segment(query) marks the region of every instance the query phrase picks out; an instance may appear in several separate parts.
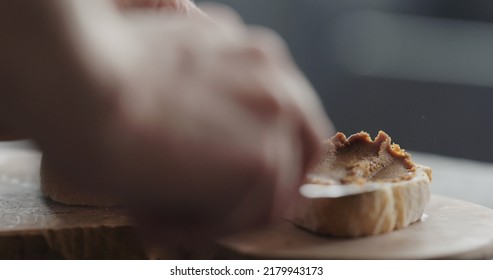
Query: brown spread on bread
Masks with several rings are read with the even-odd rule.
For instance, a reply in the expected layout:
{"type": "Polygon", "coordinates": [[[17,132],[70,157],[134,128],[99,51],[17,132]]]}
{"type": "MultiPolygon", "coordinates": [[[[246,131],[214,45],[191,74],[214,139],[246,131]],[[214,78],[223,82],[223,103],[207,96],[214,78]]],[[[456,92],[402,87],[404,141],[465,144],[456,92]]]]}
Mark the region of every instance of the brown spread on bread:
{"type": "Polygon", "coordinates": [[[368,133],[362,132],[352,135],[348,138],[342,133],[338,133],[323,144],[323,152],[320,161],[312,171],[308,173],[306,183],[327,185],[338,184],[354,184],[361,185],[374,182],[395,182],[408,180],[412,178],[416,169],[415,164],[411,161],[411,156],[396,144],[392,144],[391,139],[385,132],[381,131],[373,141],[368,133]]]}

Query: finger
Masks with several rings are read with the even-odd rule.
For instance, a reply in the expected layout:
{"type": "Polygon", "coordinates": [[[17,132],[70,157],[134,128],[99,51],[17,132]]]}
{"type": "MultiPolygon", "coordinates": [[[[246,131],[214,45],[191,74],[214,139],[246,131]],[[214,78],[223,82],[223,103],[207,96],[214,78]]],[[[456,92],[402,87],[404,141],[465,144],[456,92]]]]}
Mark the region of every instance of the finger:
{"type": "Polygon", "coordinates": [[[329,137],[332,133],[333,127],[326,114],[321,104],[322,104],[311,85],[297,67],[294,62],[290,53],[287,45],[280,35],[268,29],[259,27],[251,27],[248,35],[252,49],[258,48],[258,53],[262,53],[265,60],[272,59],[272,67],[276,68],[271,73],[278,73],[283,88],[277,90],[276,92],[288,95],[294,104],[300,109],[302,113],[307,119],[309,125],[313,130],[317,131],[321,139],[329,137]]]}
{"type": "MultiPolygon", "coordinates": [[[[327,116],[315,92],[299,70],[295,66],[291,59],[285,43],[280,37],[265,29],[253,29],[249,34],[252,39],[238,54],[234,53],[228,61],[234,63],[251,65],[252,71],[238,73],[234,72],[228,73],[231,77],[226,80],[236,91],[235,97],[264,117],[275,117],[282,111],[287,111],[286,116],[299,126],[297,137],[301,139],[303,156],[302,170],[306,171],[316,158],[319,146],[323,140],[334,134],[333,126],[327,116]]],[[[237,68],[241,69],[240,64],[237,68]]]]}
{"type": "Polygon", "coordinates": [[[210,2],[202,3],[199,6],[202,11],[207,14],[212,18],[218,23],[230,26],[244,26],[245,24],[240,15],[233,9],[227,6],[216,3],[210,2]]]}
{"type": "Polygon", "coordinates": [[[157,8],[158,6],[158,2],[161,0],[114,0],[115,4],[120,8],[124,10],[135,8],[157,8]]]}
{"type": "Polygon", "coordinates": [[[278,73],[282,88],[278,92],[288,95],[297,108],[298,107],[311,128],[318,133],[321,139],[331,136],[333,127],[327,116],[320,100],[315,91],[296,65],[293,60],[287,45],[280,35],[268,29],[256,27],[249,30],[249,36],[253,44],[255,44],[265,52],[267,57],[270,57],[274,60],[272,65],[275,69],[274,73],[278,73]]]}
{"type": "Polygon", "coordinates": [[[278,172],[275,186],[271,216],[272,220],[278,220],[286,217],[286,212],[293,199],[295,196],[303,175],[302,170],[303,153],[301,140],[297,134],[297,128],[290,118],[280,118],[279,127],[279,132],[273,144],[272,150],[276,152],[278,172]]]}
{"type": "Polygon", "coordinates": [[[288,93],[301,111],[301,116],[304,123],[309,131],[312,131],[319,140],[323,140],[328,138],[334,134],[335,130],[334,126],[328,117],[320,99],[310,84],[300,71],[289,73],[287,73],[284,80],[285,82],[285,87],[288,89],[288,93]]]}
{"type": "Polygon", "coordinates": [[[290,96],[293,103],[292,114],[298,118],[299,128],[299,134],[302,144],[302,149],[304,153],[303,158],[303,172],[306,172],[315,163],[318,158],[322,140],[327,139],[336,132],[332,123],[325,112],[321,102],[315,92],[310,85],[301,74],[297,75],[288,73],[285,73],[284,80],[285,93],[290,96]]]}
{"type": "Polygon", "coordinates": [[[280,81],[277,83],[269,83],[270,88],[269,92],[277,97],[281,106],[287,110],[289,115],[299,124],[299,134],[302,144],[302,149],[304,153],[303,170],[306,171],[315,160],[322,140],[334,134],[334,128],[325,111],[320,100],[308,81],[298,69],[292,60],[285,44],[280,37],[271,36],[263,30],[258,29],[256,34],[257,42],[267,58],[274,57],[270,64],[266,63],[270,69],[269,73],[263,73],[273,80],[280,81]]]}
{"type": "Polygon", "coordinates": [[[233,9],[227,6],[214,3],[208,2],[200,5],[200,9],[222,30],[227,34],[237,40],[241,40],[242,41],[246,33],[245,24],[240,15],[233,9]]]}
{"type": "Polygon", "coordinates": [[[157,8],[160,9],[166,9],[180,12],[187,15],[204,17],[205,15],[192,1],[188,0],[158,0],[157,3],[157,8]]]}
{"type": "Polygon", "coordinates": [[[267,28],[259,26],[249,26],[247,32],[246,39],[251,46],[261,49],[268,54],[271,59],[280,66],[286,69],[295,69],[296,65],[293,59],[289,49],[288,45],[279,33],[267,28]]]}
{"type": "Polygon", "coordinates": [[[162,10],[169,10],[179,12],[186,15],[205,17],[205,15],[192,1],[188,0],[114,0],[117,7],[124,11],[128,11],[134,9],[139,9],[162,10]]]}

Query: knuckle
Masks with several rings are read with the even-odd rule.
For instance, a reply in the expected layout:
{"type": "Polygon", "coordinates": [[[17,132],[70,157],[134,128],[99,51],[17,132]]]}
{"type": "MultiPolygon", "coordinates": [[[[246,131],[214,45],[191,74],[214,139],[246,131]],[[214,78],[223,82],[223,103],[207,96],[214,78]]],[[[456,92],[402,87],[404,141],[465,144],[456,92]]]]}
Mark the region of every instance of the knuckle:
{"type": "Polygon", "coordinates": [[[217,22],[223,24],[231,24],[238,27],[244,25],[241,15],[235,10],[229,6],[209,1],[202,1],[199,6],[201,10],[217,22]]]}
{"type": "Polygon", "coordinates": [[[137,9],[141,8],[162,9],[167,9],[176,11],[184,13],[188,13],[194,6],[193,2],[189,0],[115,0],[116,5],[120,8],[125,9],[137,9]]]}
{"type": "Polygon", "coordinates": [[[284,40],[279,33],[275,32],[274,30],[263,27],[251,27],[250,30],[251,37],[253,41],[271,50],[278,51],[287,52],[288,47],[284,40]]]}
{"type": "Polygon", "coordinates": [[[257,96],[256,109],[260,112],[269,117],[276,117],[282,113],[284,105],[282,101],[266,86],[259,87],[259,95],[257,96]]]}
{"type": "Polygon", "coordinates": [[[275,181],[277,170],[275,165],[272,160],[269,159],[269,153],[262,148],[266,145],[260,141],[259,146],[257,150],[247,163],[246,167],[246,171],[249,175],[254,181],[254,184],[271,184],[275,183],[275,181]]]}
{"type": "Polygon", "coordinates": [[[180,11],[187,12],[191,4],[188,0],[158,0],[156,4],[157,4],[158,8],[165,8],[180,11]]]}
{"type": "Polygon", "coordinates": [[[262,92],[256,96],[255,101],[253,108],[256,112],[259,117],[266,121],[272,121],[277,119],[281,116],[285,114],[286,110],[286,103],[284,99],[265,87],[262,92]]]}
{"type": "Polygon", "coordinates": [[[245,50],[245,53],[249,60],[252,61],[263,64],[267,63],[270,61],[271,57],[267,50],[261,46],[259,45],[250,45],[252,46],[248,46],[245,50]]]}
{"type": "Polygon", "coordinates": [[[277,116],[282,112],[283,108],[283,102],[273,94],[269,92],[270,93],[268,93],[264,95],[263,106],[270,114],[272,116],[277,116]]]}

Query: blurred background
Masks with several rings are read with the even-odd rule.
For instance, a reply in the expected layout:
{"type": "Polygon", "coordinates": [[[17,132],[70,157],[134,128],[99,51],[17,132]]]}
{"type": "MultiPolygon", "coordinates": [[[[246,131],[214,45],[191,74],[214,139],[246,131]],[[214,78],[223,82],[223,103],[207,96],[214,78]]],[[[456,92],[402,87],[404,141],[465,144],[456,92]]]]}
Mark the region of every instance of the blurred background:
{"type": "Polygon", "coordinates": [[[375,135],[381,129],[392,135],[394,141],[406,149],[483,161],[493,162],[493,68],[493,1],[481,0],[459,1],[455,0],[242,0],[217,0],[237,10],[247,23],[268,26],[280,33],[288,43],[297,63],[318,91],[326,109],[338,130],[348,135],[363,130],[375,135]]]}

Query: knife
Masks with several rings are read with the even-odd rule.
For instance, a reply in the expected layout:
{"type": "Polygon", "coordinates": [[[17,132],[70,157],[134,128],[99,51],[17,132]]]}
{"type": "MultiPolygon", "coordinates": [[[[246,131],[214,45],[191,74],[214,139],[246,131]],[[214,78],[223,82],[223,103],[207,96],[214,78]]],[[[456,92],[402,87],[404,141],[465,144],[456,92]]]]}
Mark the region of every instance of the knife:
{"type": "Polygon", "coordinates": [[[332,185],[310,184],[305,184],[300,187],[299,191],[302,196],[309,198],[336,198],[355,195],[363,193],[372,192],[383,188],[390,184],[387,183],[381,183],[377,184],[373,184],[355,185],[357,184],[339,185],[336,184],[332,185]]]}

